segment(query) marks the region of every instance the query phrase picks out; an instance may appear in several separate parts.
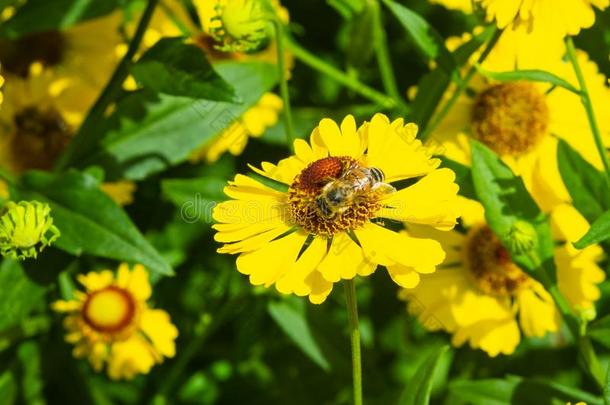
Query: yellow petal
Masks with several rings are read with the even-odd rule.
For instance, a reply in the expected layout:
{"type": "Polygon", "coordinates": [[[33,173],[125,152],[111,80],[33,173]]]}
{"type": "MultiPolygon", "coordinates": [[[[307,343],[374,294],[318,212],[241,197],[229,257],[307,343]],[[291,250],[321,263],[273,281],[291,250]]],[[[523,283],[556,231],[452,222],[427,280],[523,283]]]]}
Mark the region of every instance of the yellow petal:
{"type": "Polygon", "coordinates": [[[384,202],[384,208],[380,210],[378,216],[399,221],[430,225],[441,230],[449,230],[454,227],[459,213],[457,199],[458,186],[454,181],[456,176],[452,170],[444,168],[433,171],[411,186],[394,193],[388,194],[384,202]]]}
{"type": "Polygon", "coordinates": [[[550,295],[541,286],[536,285],[536,291],[530,288],[524,289],[518,293],[517,298],[519,309],[519,322],[524,334],[529,337],[542,337],[548,332],[556,332],[559,327],[559,314],[550,295]]]}
{"type": "Polygon", "coordinates": [[[327,281],[336,282],[342,279],[353,279],[357,273],[362,276],[367,276],[376,270],[377,265],[367,259],[361,247],[356,244],[346,233],[339,233],[333,237],[332,243],[328,253],[319,265],[318,270],[327,281]]]}
{"type": "Polygon", "coordinates": [[[165,311],[157,309],[146,309],[142,314],[140,326],[142,330],[150,340],[155,349],[162,355],[166,357],[173,357],[175,354],[175,340],[178,335],[178,330],[171,322],[169,315],[165,311]]]}
{"type": "Polygon", "coordinates": [[[311,243],[292,266],[286,269],[285,273],[276,281],[276,289],[283,294],[289,294],[293,293],[299,296],[304,296],[310,294],[311,288],[306,282],[307,278],[316,268],[326,253],[327,244],[325,238],[314,238],[311,243]]]}

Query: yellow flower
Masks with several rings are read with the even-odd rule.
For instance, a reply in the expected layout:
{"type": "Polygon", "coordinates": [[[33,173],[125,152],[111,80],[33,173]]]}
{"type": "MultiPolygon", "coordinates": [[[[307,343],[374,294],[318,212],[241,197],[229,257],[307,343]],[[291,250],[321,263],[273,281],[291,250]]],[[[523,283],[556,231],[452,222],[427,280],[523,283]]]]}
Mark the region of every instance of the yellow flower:
{"type": "Polygon", "coordinates": [[[118,62],[115,48],[122,41],[118,29],[121,22],[120,12],[96,19],[79,24],[62,31],[57,30],[32,34],[13,40],[0,40],[0,59],[3,63],[3,68],[7,75],[27,78],[30,74],[32,65],[37,64],[53,72],[53,81],[49,84],[57,88],[51,91],[62,91],[66,93],[75,93],[70,95],[70,104],[66,106],[64,119],[72,125],[78,125],[101,91],[118,62]]]}
{"type": "MultiPolygon", "coordinates": [[[[411,236],[438,239],[447,253],[447,260],[434,274],[424,275],[420,284],[414,290],[402,290],[399,295],[408,302],[409,311],[417,315],[428,330],[445,330],[453,335],[452,343],[458,347],[467,342],[473,348],[481,349],[491,356],[513,353],[521,339],[521,334],[530,337],[542,337],[548,332],[558,332],[560,319],[559,314],[550,295],[541,284],[530,277],[512,262],[508,253],[485,222],[483,208],[478,202],[463,199],[462,221],[467,233],[452,231],[444,234],[434,230],[411,226],[407,229],[411,236]]],[[[591,246],[581,251],[574,249],[571,243],[587,232],[588,224],[572,206],[562,204],[551,213],[556,243],[555,256],[559,289],[574,309],[593,308],[593,302],[599,298],[600,294],[597,284],[604,280],[605,274],[596,264],[603,252],[599,246],[591,246]]]]}
{"type": "Polygon", "coordinates": [[[593,7],[603,10],[610,4],[610,0],[557,0],[553,1],[543,0],[474,0],[486,10],[487,19],[496,21],[499,28],[514,27],[522,25],[530,30],[555,33],[561,37],[568,35],[577,35],[582,28],[590,28],[595,23],[595,13],[593,7]]]}
{"type": "Polygon", "coordinates": [[[2,87],[4,83],[4,79],[0,74],[0,107],[3,101],[3,98],[2,87]]]}
{"type": "Polygon", "coordinates": [[[211,143],[207,143],[202,147],[194,151],[190,157],[191,162],[197,162],[205,159],[208,162],[214,162],[224,153],[228,151],[233,155],[238,155],[242,153],[245,148],[248,141],[249,137],[258,137],[262,136],[267,128],[276,124],[278,120],[278,116],[283,106],[283,102],[281,98],[273,93],[266,93],[254,106],[249,109],[218,136],[211,143]]]}
{"type": "Polygon", "coordinates": [[[238,254],[237,269],[250,277],[252,285],[275,286],[280,293],[307,296],[312,303],[322,303],[331,291],[334,282],[372,274],[379,264],[393,267],[389,272],[394,281],[405,288],[417,285],[420,273],[431,273],[444,260],[445,254],[437,241],[425,238],[414,238],[386,227],[392,220],[424,224],[442,230],[452,229],[456,221],[455,201],[458,187],[454,182],[455,175],[450,169],[438,169],[439,160],[431,158],[430,153],[416,138],[417,128],[416,124],[406,124],[400,119],[390,122],[386,116],[378,114],[358,128],[353,116],[347,116],[340,125],[329,119],[323,119],[311,135],[310,142],[298,139],[294,144],[296,154],[275,164],[263,161],[261,169],[251,167],[255,172],[281,185],[287,191],[278,191],[250,177],[239,175],[224,189],[231,200],[219,204],[214,210],[216,240],[224,244],[217,252],[238,254]],[[396,191],[391,185],[405,179],[417,179],[410,185],[396,191]]]}
{"type": "Polygon", "coordinates": [[[46,247],[51,245],[60,235],[60,231],[53,224],[53,219],[50,214],[51,210],[48,204],[44,204],[37,201],[22,201],[16,204],[10,201],[5,205],[4,212],[0,218],[0,252],[3,256],[16,259],[36,258],[38,254],[46,247]]]}
{"type": "Polygon", "coordinates": [[[473,0],[430,0],[431,3],[440,4],[450,9],[463,11],[465,13],[472,13],[473,9],[472,4],[473,6],[473,0]]]}
{"type": "Polygon", "coordinates": [[[73,355],[78,358],[87,358],[94,369],[99,372],[106,364],[108,376],[113,380],[131,379],[137,375],[148,373],[154,365],[162,362],[165,357],[170,358],[175,355],[175,341],[179,332],[172,323],[168,314],[164,310],[150,308],[147,303],[152,293],[148,273],[142,265],[135,265],[132,271],[127,264],[120,264],[116,276],[109,270],[94,272],[78,276],[78,281],[86,288],[85,292],[76,292],[73,300],[53,302],[52,307],[55,311],[68,314],[63,322],[67,331],[65,341],[74,345],[73,355]]]}
{"type": "MultiPolygon", "coordinates": [[[[522,176],[528,189],[543,210],[548,211],[558,203],[571,201],[559,173],[556,155],[558,138],[565,140],[587,160],[600,169],[602,164],[596,148],[587,117],[578,95],[562,88],[541,83],[527,82],[495,82],[476,74],[469,86],[470,91],[462,93],[453,107],[430,136],[443,146],[447,157],[466,165],[470,164],[469,136],[479,140],[498,153],[517,175],[522,176]]],[[[599,125],[606,142],[610,142],[610,90],[605,85],[606,79],[584,52],[578,52],[578,58],[590,91],[599,125]]],[[[546,63],[545,69],[563,78],[576,87],[577,81],[570,63],[557,59],[546,63]]],[[[483,66],[487,70],[502,71],[500,58],[494,49],[483,66]]],[[[454,87],[446,92],[445,99],[453,95],[454,87]]]]}

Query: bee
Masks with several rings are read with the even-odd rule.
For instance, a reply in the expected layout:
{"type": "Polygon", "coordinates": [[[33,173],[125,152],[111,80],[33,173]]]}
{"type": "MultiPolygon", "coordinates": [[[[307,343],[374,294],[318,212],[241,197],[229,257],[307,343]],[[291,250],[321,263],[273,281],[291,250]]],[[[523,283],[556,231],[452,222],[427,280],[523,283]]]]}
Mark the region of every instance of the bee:
{"type": "Polygon", "coordinates": [[[331,218],[348,210],[353,204],[356,201],[368,192],[380,191],[384,193],[387,193],[396,191],[394,187],[384,182],[384,173],[379,169],[374,167],[368,168],[360,166],[355,163],[351,163],[343,172],[339,178],[330,181],[324,185],[320,193],[316,198],[315,202],[319,212],[324,217],[331,218]]]}

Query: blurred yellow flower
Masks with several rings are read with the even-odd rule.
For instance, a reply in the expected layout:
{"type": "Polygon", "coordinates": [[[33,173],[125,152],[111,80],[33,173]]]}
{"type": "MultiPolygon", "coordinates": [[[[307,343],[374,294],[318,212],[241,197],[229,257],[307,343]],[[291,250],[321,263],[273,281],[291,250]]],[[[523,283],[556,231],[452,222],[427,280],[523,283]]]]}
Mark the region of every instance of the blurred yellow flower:
{"type": "Polygon", "coordinates": [[[17,203],[9,201],[5,206],[0,217],[0,255],[15,259],[37,258],[38,253],[51,244],[61,236],[60,232],[54,224],[51,215],[51,210],[48,204],[35,201],[21,201],[17,203]]]}
{"type": "Polygon", "coordinates": [[[578,34],[582,28],[589,28],[595,23],[595,13],[593,7],[603,10],[610,4],[610,0],[551,0],[474,0],[486,10],[488,20],[495,20],[499,28],[513,27],[522,25],[531,30],[556,33],[561,36],[578,34]]]}
{"type": "Polygon", "coordinates": [[[275,286],[280,293],[307,296],[312,303],[322,303],[331,291],[333,283],[339,280],[371,275],[379,265],[392,266],[389,272],[394,281],[405,288],[417,285],[421,273],[431,273],[444,260],[445,254],[437,241],[425,238],[414,238],[385,227],[382,218],[426,225],[448,231],[455,225],[458,214],[455,209],[458,187],[454,182],[455,175],[450,169],[438,169],[440,161],[431,157],[431,152],[416,139],[417,126],[398,119],[392,122],[384,115],[377,114],[357,129],[355,118],[349,114],[340,125],[329,119],[323,119],[311,135],[310,142],[298,139],[294,144],[296,154],[275,164],[263,161],[261,169],[250,167],[257,173],[282,185],[288,191],[278,191],[250,177],[239,175],[224,189],[231,200],[219,204],[214,210],[216,240],[224,244],[217,252],[238,254],[237,267],[240,272],[249,276],[252,285],[275,286]],[[396,191],[388,183],[420,178],[411,185],[396,191]]]}
{"type": "Polygon", "coordinates": [[[2,87],[4,83],[4,79],[1,74],[0,77],[0,107],[3,101],[3,98],[2,87]]]}
{"type": "Polygon", "coordinates": [[[59,91],[70,94],[70,104],[65,105],[64,118],[72,125],[78,125],[101,91],[118,62],[115,49],[122,39],[119,33],[119,26],[122,20],[121,13],[113,14],[78,24],[63,31],[56,30],[32,34],[13,40],[0,39],[0,56],[7,79],[13,81],[7,76],[17,76],[21,78],[28,78],[32,71],[32,65],[40,65],[43,69],[53,71],[53,79],[49,85],[55,87],[50,91],[59,91]]]}
{"type": "MultiPolygon", "coordinates": [[[[275,40],[270,41],[267,45],[255,51],[243,52],[223,52],[218,49],[220,43],[215,40],[212,32],[217,24],[217,7],[222,7],[226,4],[226,0],[194,0],[193,3],[202,27],[196,27],[185,12],[183,6],[178,2],[168,2],[167,7],[157,9],[152,19],[143,41],[144,49],[152,46],[161,38],[189,34],[193,43],[200,47],[204,51],[211,62],[231,60],[258,61],[277,64],[277,50],[275,40]],[[182,27],[176,25],[175,20],[181,21],[182,27]]],[[[281,98],[272,93],[265,93],[257,103],[239,117],[225,130],[193,152],[190,160],[194,162],[204,160],[211,163],[217,160],[223,153],[228,152],[234,155],[241,154],[247,144],[249,137],[259,137],[264,134],[266,129],[276,124],[282,108],[281,98]]],[[[289,23],[289,12],[276,0],[272,0],[271,4],[282,21],[289,23]]],[[[294,64],[293,56],[287,53],[284,61],[288,76],[294,64]]],[[[129,88],[135,88],[134,83],[130,81],[129,88]]]]}
{"type": "MultiPolygon", "coordinates": [[[[402,290],[398,296],[408,301],[409,311],[417,315],[425,327],[430,330],[445,330],[453,335],[452,343],[458,347],[467,342],[473,348],[481,349],[491,356],[513,353],[521,339],[521,334],[530,337],[542,337],[548,332],[558,332],[560,316],[550,295],[541,284],[530,277],[513,263],[508,252],[502,245],[485,222],[483,208],[477,201],[462,199],[462,222],[467,231],[465,234],[455,231],[444,233],[418,226],[411,226],[407,229],[410,236],[438,239],[447,253],[446,261],[435,273],[423,276],[420,284],[412,290],[402,290]]],[[[576,311],[593,307],[593,302],[599,298],[600,292],[597,284],[604,280],[606,274],[596,264],[604,252],[596,244],[578,252],[571,243],[581,237],[588,229],[588,223],[571,205],[561,205],[551,213],[556,243],[555,256],[559,289],[576,311]]]]}
{"type": "Polygon", "coordinates": [[[55,311],[68,314],[63,322],[67,331],[65,341],[74,345],[73,355],[78,358],[86,358],[95,370],[99,372],[106,365],[107,374],[112,380],[131,379],[139,374],[147,374],[155,364],[162,363],[165,357],[170,358],[175,355],[175,340],[178,335],[178,330],[171,322],[169,315],[163,310],[150,308],[147,303],[152,293],[148,273],[142,265],[135,265],[132,271],[127,264],[120,264],[116,276],[109,270],[94,272],[78,276],[79,282],[86,288],[85,292],[76,292],[73,300],[65,301],[61,300],[53,303],[52,307],[55,311]]]}
{"type": "Polygon", "coordinates": [[[114,201],[121,206],[125,206],[133,203],[134,199],[133,195],[136,189],[135,182],[124,180],[114,182],[106,182],[101,185],[102,191],[108,195],[114,201]]]}
{"type": "MultiPolygon", "coordinates": [[[[78,90],[69,91],[57,80],[57,76],[48,69],[44,69],[39,62],[31,64],[27,77],[8,76],[4,87],[5,101],[0,110],[0,167],[14,174],[20,174],[25,171],[35,169],[50,170],[59,156],[71,140],[83,117],[84,111],[75,112],[73,106],[77,105],[80,98],[78,90]]],[[[134,182],[121,181],[122,188],[107,186],[108,193],[118,204],[123,205],[128,202],[127,193],[132,193],[135,186],[134,182]]]]}
{"type": "MultiPolygon", "coordinates": [[[[469,86],[469,90],[460,96],[453,107],[431,134],[431,138],[442,144],[446,156],[462,164],[470,165],[469,136],[479,140],[498,153],[517,175],[522,176],[528,189],[543,210],[548,211],[558,204],[571,201],[559,174],[556,153],[558,138],[565,140],[587,160],[600,169],[602,164],[595,145],[587,117],[579,96],[563,88],[541,83],[527,82],[496,82],[476,74],[469,86]]],[[[605,85],[606,79],[584,52],[578,52],[578,58],[586,80],[601,130],[606,142],[610,143],[610,89],[605,85]]],[[[573,69],[568,62],[557,59],[548,62],[544,68],[578,87],[573,69]]],[[[492,71],[503,71],[500,54],[494,49],[482,67],[492,71]]],[[[453,94],[455,88],[450,88],[445,95],[445,100],[453,94]]]]}

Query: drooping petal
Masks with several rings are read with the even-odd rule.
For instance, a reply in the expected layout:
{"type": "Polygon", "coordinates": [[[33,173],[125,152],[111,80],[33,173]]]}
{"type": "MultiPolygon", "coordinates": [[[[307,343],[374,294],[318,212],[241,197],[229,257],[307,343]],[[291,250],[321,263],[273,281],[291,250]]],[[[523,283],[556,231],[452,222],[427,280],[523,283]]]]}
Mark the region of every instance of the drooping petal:
{"type": "Polygon", "coordinates": [[[524,289],[517,294],[517,298],[519,309],[519,322],[524,334],[529,337],[542,337],[548,332],[556,332],[559,328],[559,314],[549,293],[545,291],[543,287],[534,282],[537,286],[534,288],[528,288],[524,289]]]}
{"type": "Polygon", "coordinates": [[[383,200],[384,206],[380,211],[378,216],[399,221],[430,225],[441,230],[452,230],[456,223],[456,219],[459,215],[457,200],[458,185],[454,182],[455,178],[454,172],[450,169],[442,168],[434,171],[425,176],[414,185],[390,194],[383,200]]]}
{"type": "Polygon", "coordinates": [[[336,282],[342,279],[351,279],[357,275],[367,276],[376,270],[377,264],[372,262],[367,259],[361,247],[357,244],[345,233],[339,233],[333,237],[332,243],[327,254],[319,265],[318,270],[327,281],[336,282]]]}

